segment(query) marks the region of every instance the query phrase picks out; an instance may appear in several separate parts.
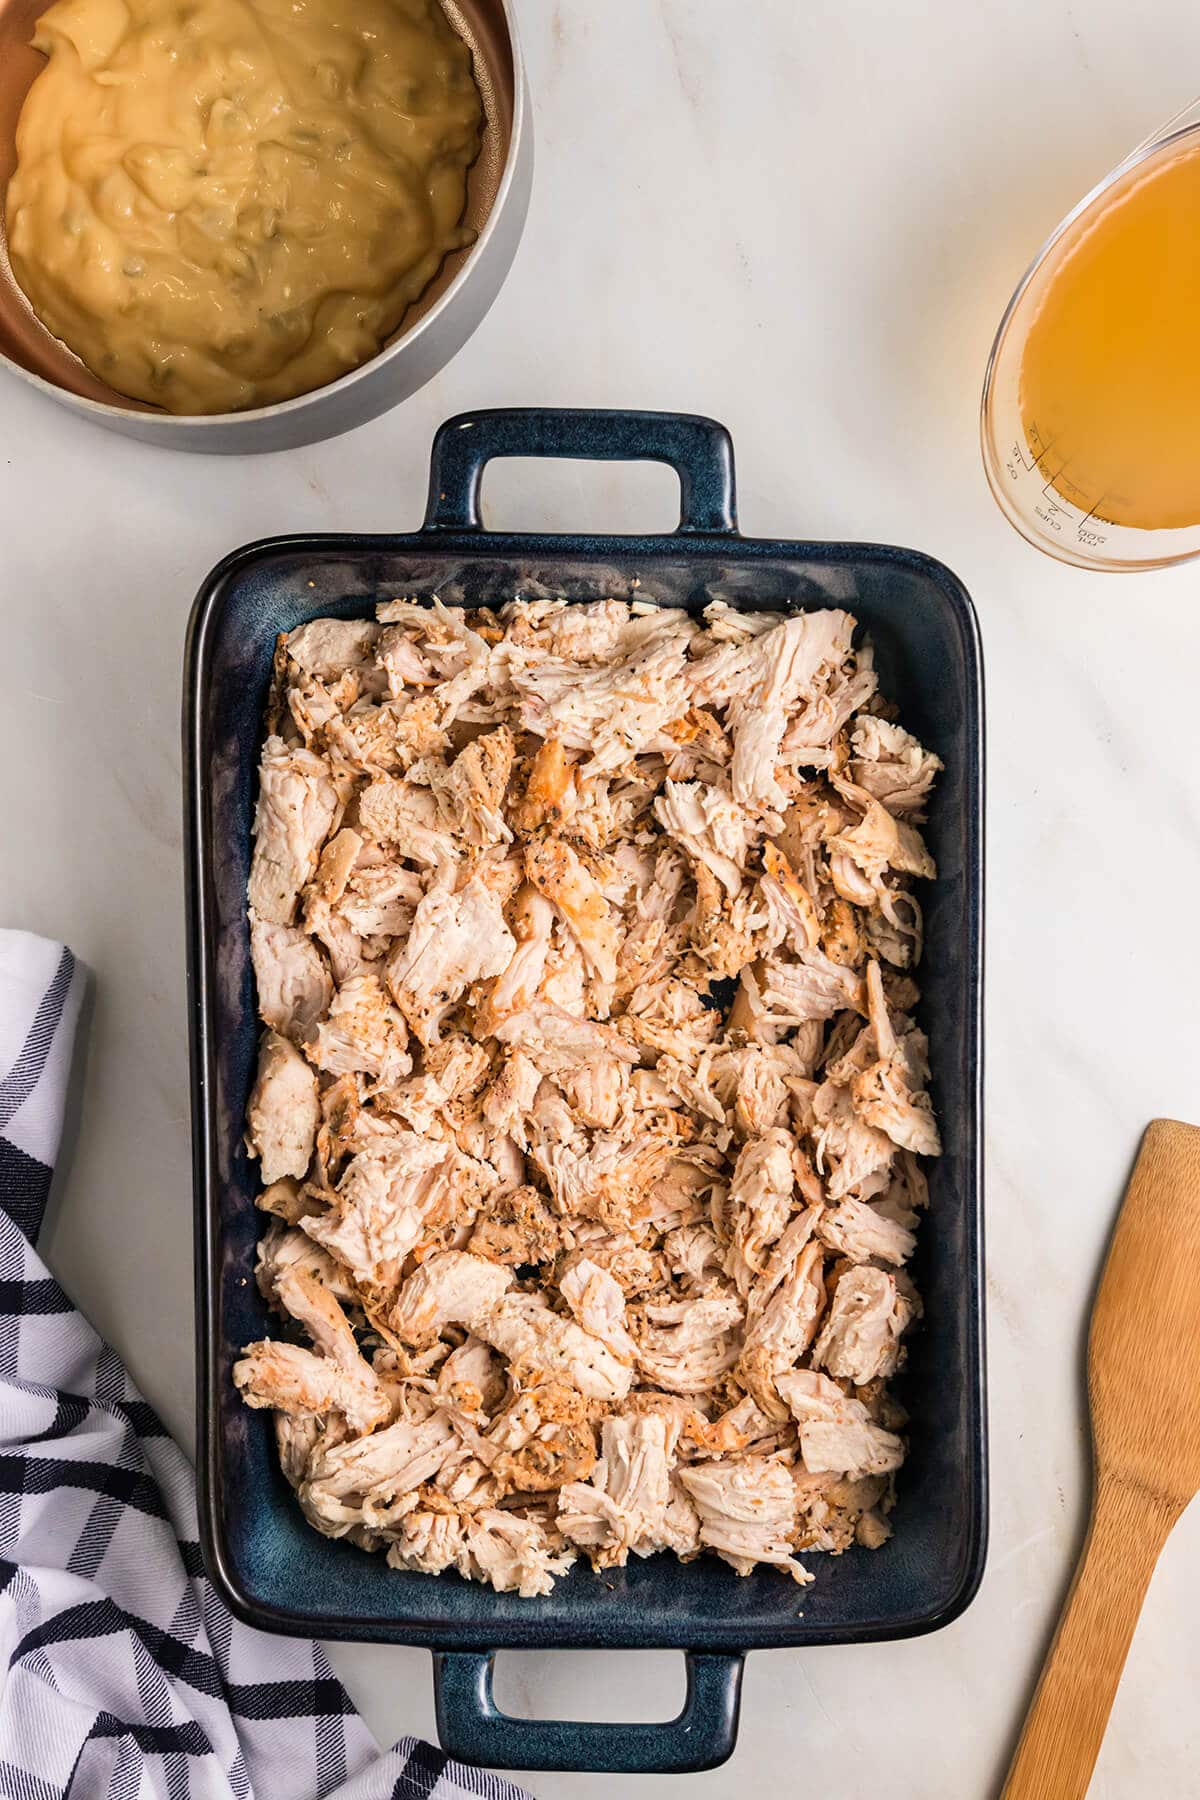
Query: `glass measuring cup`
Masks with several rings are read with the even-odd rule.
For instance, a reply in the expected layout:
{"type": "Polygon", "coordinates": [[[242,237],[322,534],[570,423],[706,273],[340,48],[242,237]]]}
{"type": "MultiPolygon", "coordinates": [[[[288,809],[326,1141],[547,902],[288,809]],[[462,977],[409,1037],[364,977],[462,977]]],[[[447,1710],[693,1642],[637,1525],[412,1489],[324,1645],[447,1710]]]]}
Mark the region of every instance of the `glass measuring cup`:
{"type": "Polygon", "coordinates": [[[1030,332],[1051,290],[1079,246],[1127,199],[1185,156],[1200,155],[1200,101],[1195,101],[1140,143],[1077,204],[1045,243],[1018,286],[1000,322],[988,361],[981,408],[981,441],[986,474],[994,496],[1009,521],[1030,542],[1059,559],[1081,567],[1116,571],[1159,567],[1200,555],[1200,458],[1196,465],[1196,523],[1150,526],[1129,521],[1128,512],[1088,469],[1087,443],[1066,451],[1056,432],[1043,429],[1022,404],[1022,369],[1030,332]]]}

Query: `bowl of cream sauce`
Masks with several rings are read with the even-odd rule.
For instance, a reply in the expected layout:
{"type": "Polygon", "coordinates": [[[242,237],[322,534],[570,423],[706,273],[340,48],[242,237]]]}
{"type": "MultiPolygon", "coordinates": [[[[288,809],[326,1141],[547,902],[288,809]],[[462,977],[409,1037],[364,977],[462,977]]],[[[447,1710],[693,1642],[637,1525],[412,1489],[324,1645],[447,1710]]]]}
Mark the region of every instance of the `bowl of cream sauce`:
{"type": "Polygon", "coordinates": [[[514,255],[528,203],[532,158],[524,74],[508,0],[243,0],[0,0],[0,211],[0,359],[55,399],[124,434],[184,449],[235,452],[283,448],[337,434],[381,412],[416,390],[455,354],[494,299],[514,255]]]}

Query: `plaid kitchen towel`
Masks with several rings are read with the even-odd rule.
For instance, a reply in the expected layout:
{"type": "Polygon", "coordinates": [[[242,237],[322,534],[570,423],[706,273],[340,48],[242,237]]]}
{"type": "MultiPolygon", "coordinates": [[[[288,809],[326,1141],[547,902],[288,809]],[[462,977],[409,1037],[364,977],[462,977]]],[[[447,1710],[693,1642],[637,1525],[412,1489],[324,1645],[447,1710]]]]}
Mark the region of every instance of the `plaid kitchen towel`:
{"type": "Polygon", "coordinates": [[[70,1058],[86,974],[67,949],[29,934],[0,930],[0,1800],[430,1800],[529,1800],[513,1783],[451,1761],[428,1744],[407,1737],[382,1757],[318,1644],[262,1635],[234,1621],[211,1591],[199,1557],[191,1467],[128,1378],[114,1352],[100,1341],[35,1254],[60,1136],[70,1058]]]}

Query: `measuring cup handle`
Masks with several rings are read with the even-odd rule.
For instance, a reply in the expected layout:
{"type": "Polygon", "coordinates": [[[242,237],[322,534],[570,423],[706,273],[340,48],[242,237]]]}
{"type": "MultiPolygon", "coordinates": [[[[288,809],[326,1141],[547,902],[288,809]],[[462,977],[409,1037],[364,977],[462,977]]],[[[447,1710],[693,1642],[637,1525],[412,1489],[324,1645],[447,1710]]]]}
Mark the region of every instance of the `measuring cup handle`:
{"type": "Polygon", "coordinates": [[[425,531],[481,531],[480,488],[486,463],[498,457],[556,457],[605,461],[638,460],[663,462],[679,474],[681,494],[679,533],[687,535],[733,534],[737,529],[732,441],[725,427],[707,417],[662,412],[591,409],[509,408],[456,416],[440,426],[432,447],[425,531]]]}

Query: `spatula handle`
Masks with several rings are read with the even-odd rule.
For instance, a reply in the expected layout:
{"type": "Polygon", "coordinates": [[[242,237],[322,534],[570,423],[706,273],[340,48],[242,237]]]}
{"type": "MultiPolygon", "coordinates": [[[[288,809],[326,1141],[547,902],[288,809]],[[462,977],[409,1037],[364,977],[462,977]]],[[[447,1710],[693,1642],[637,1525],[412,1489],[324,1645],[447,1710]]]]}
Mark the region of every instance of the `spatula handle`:
{"type": "Polygon", "coordinates": [[[1097,1484],[1087,1540],[1017,1748],[1001,1800],[1081,1800],[1086,1795],[1138,1617],[1160,1551],[1179,1513],[1167,1500],[1104,1475],[1097,1484]]]}

